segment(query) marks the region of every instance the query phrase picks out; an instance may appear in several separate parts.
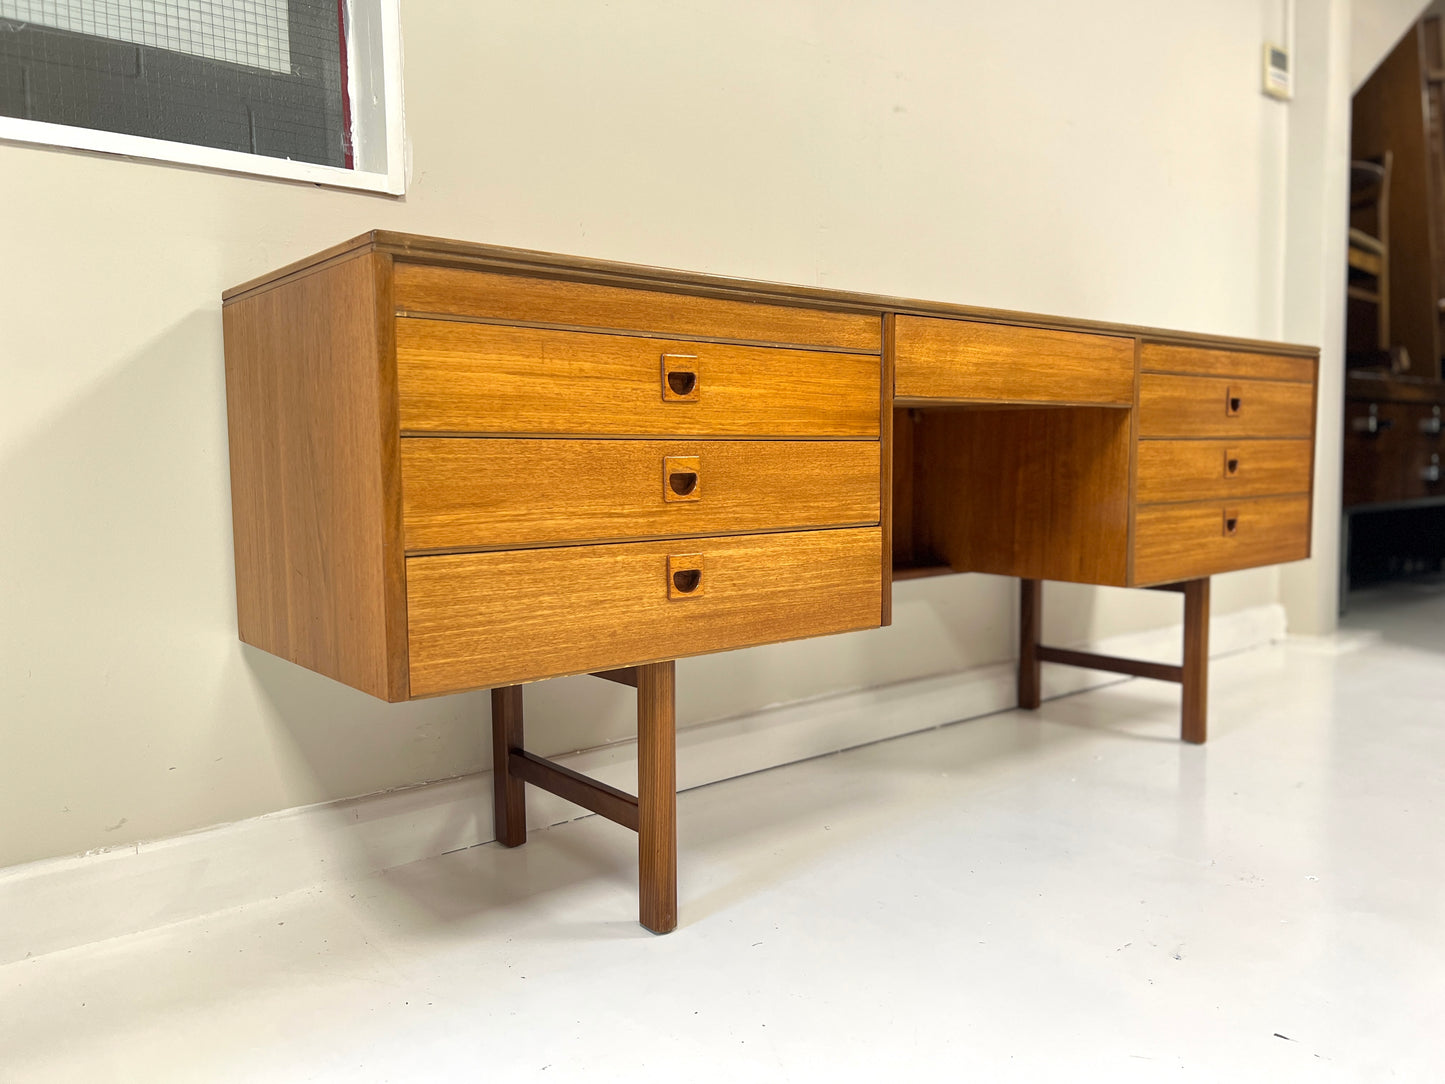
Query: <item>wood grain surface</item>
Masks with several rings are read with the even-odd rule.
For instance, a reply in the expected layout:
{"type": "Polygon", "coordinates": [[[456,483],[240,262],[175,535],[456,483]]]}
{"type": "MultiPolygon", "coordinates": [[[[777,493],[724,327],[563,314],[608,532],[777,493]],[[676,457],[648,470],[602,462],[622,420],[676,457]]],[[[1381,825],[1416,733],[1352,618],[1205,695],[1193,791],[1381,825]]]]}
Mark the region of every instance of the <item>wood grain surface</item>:
{"type": "Polygon", "coordinates": [[[678,922],[677,889],[675,664],[670,660],[637,668],[638,726],[638,785],[639,923],[659,935],[674,930],[678,922]]]}
{"type": "Polygon", "coordinates": [[[1313,431],[1314,413],[1313,385],[1305,383],[1167,375],[1144,373],[1140,380],[1140,437],[1310,437],[1313,431]],[[1238,399],[1237,413],[1230,413],[1229,399],[1238,399]]]}
{"type": "Polygon", "coordinates": [[[940,558],[958,572],[973,571],[1035,579],[1122,585],[1127,581],[1130,435],[1129,412],[1107,408],[980,410],[956,409],[917,410],[911,440],[912,482],[906,491],[895,492],[895,539],[899,518],[907,515],[912,521],[910,547],[920,559],[940,558]]]}
{"type": "Polygon", "coordinates": [[[396,272],[396,303],[399,311],[505,319],[524,322],[859,350],[880,353],[880,323],[876,316],[712,298],[668,291],[628,289],[587,283],[491,273],[400,262],[396,272]]]}
{"type": "Polygon", "coordinates": [[[414,433],[479,433],[596,436],[622,436],[877,437],[880,430],[879,358],[875,356],[667,340],[401,317],[396,326],[402,431],[414,433]],[[696,355],[698,375],[696,400],[664,400],[662,358],[666,354],[696,355]]]}
{"type": "Polygon", "coordinates": [[[1181,741],[1192,744],[1203,744],[1207,737],[1209,661],[1210,581],[1206,576],[1191,580],[1184,584],[1184,625],[1181,673],[1181,741]]]}
{"type": "Polygon", "coordinates": [[[519,686],[505,686],[491,690],[494,829],[498,842],[507,847],[515,847],[526,843],[527,828],[524,780],[511,772],[511,753],[524,751],[524,711],[523,688],[519,686]]]}
{"type": "Polygon", "coordinates": [[[407,558],[412,693],[417,696],[608,669],[759,644],[878,626],[880,614],[881,531],[876,527],[671,542],[651,542],[407,558]],[[669,599],[668,556],[700,552],[705,562],[705,593],[695,598],[669,599]]]}
{"type": "Polygon", "coordinates": [[[1170,502],[1309,493],[1312,484],[1311,443],[1308,439],[1273,440],[1240,439],[1236,440],[1141,440],[1138,450],[1137,499],[1142,503],[1170,502]]]}
{"type": "Polygon", "coordinates": [[[1038,654],[1042,632],[1042,581],[1024,578],[1020,582],[1019,639],[1019,654],[1017,678],[1017,707],[1026,710],[1035,710],[1041,706],[1041,668],[1038,654]]]}
{"type": "Polygon", "coordinates": [[[1142,345],[1141,364],[1144,371],[1309,382],[1315,378],[1315,359],[1248,352],[1230,351],[1147,342],[1142,345]]]}
{"type": "Polygon", "coordinates": [[[880,512],[879,443],[875,441],[676,441],[407,438],[401,442],[407,550],[480,548],[705,535],[877,524],[880,512]],[[695,480],[685,494],[678,494],[665,465],[670,460],[690,469],[676,477],[695,480]]]}
{"type": "Polygon", "coordinates": [[[1303,559],[1310,555],[1310,501],[1308,495],[1219,502],[1144,506],[1136,512],[1135,561],[1135,586],[1141,586],[1202,577],[1230,571],[1303,559]],[[1227,532],[1226,515],[1237,520],[1231,534],[1227,532]]]}
{"type": "Polygon", "coordinates": [[[401,606],[400,486],[396,460],[395,399],[387,348],[391,318],[379,319],[378,310],[386,306],[386,256],[365,253],[278,288],[228,304],[223,311],[239,634],[243,641],[389,701],[406,698],[406,657],[401,606]]]}
{"type": "Polygon", "coordinates": [[[963,321],[900,316],[896,317],[895,397],[910,399],[980,400],[1018,402],[1060,402],[1129,405],[1133,403],[1134,341],[1128,338],[963,321]]]}
{"type": "Polygon", "coordinates": [[[1317,357],[1318,348],[1302,345],[1005,310],[949,302],[740,278],[384,230],[373,230],[313,255],[302,258],[224,292],[227,302],[306,275],[347,254],[369,251],[391,254],[401,263],[429,263],[499,274],[663,292],[680,292],[750,304],[797,306],[867,315],[874,319],[888,312],[1126,337],[1141,336],[1156,342],[1301,357],[1317,357]]]}

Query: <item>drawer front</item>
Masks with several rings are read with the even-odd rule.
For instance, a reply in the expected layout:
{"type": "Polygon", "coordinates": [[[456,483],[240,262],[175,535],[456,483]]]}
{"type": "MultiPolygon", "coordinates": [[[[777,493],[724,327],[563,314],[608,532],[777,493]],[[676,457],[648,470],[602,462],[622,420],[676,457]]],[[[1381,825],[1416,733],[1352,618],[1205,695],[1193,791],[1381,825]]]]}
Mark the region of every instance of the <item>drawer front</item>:
{"type": "Polygon", "coordinates": [[[1206,440],[1153,440],[1140,442],[1137,463],[1137,498],[1140,503],[1175,502],[1310,493],[1312,477],[1312,443],[1307,439],[1285,440],[1245,440],[1234,442],[1206,440]]]}
{"type": "Polygon", "coordinates": [[[549,440],[492,438],[406,438],[401,442],[405,538],[407,550],[487,548],[877,524],[880,516],[880,444],[866,440],[740,441],[549,440]]]}
{"type": "Polygon", "coordinates": [[[1343,479],[1343,506],[1347,507],[1402,500],[1410,495],[1410,474],[1419,437],[1411,429],[1414,409],[1409,404],[1386,402],[1371,403],[1348,400],[1345,405],[1343,479]]]}
{"type": "Polygon", "coordinates": [[[1404,490],[1406,499],[1428,498],[1445,495],[1445,428],[1441,407],[1423,404],[1410,404],[1405,409],[1404,426],[1409,436],[1412,453],[1406,469],[1404,490]]]}
{"type": "Polygon", "coordinates": [[[402,432],[649,436],[879,436],[881,364],[877,356],[780,349],[420,319],[396,320],[396,351],[402,432]]]}
{"type": "Polygon", "coordinates": [[[1155,505],[1141,508],[1136,512],[1134,585],[1164,583],[1307,558],[1310,551],[1310,499],[1303,496],[1180,505],[1155,505]]]}
{"type": "Polygon", "coordinates": [[[895,327],[895,396],[902,398],[927,398],[1016,402],[1058,402],[1132,405],[1134,388],[1134,339],[928,317],[897,316],[895,327]]]}
{"type": "Polygon", "coordinates": [[[1315,365],[1314,359],[1151,343],[1144,343],[1141,352],[1141,367],[1144,371],[1310,382],[1314,381],[1315,365]]]}
{"type": "Polygon", "coordinates": [[[1314,404],[1312,384],[1152,374],[1146,373],[1140,379],[1140,435],[1144,437],[1310,437],[1313,431],[1314,404]]]}
{"type": "Polygon", "coordinates": [[[424,696],[471,688],[483,688],[877,626],[881,609],[882,530],[876,527],[674,542],[649,542],[420,557],[407,559],[407,605],[411,696],[424,696]]]}
{"type": "Polygon", "coordinates": [[[643,290],[464,270],[400,262],[394,273],[395,300],[398,311],[503,319],[517,322],[604,328],[632,331],[881,352],[881,316],[735,301],[654,290],[643,290]]]}

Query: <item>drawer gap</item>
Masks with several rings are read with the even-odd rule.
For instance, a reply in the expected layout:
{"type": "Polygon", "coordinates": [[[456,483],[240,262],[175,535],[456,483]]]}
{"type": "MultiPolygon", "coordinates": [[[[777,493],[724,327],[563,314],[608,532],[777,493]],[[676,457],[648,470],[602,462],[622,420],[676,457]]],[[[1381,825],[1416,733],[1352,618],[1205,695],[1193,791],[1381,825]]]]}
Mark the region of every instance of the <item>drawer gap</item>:
{"type": "Polygon", "coordinates": [[[415,557],[478,554],[519,550],[562,549],[586,546],[654,542],[673,540],[706,540],[715,538],[752,537],[782,534],[797,534],[844,529],[879,527],[880,519],[864,521],[810,526],[780,526],[775,528],[744,531],[730,529],[696,534],[678,533],[594,538],[510,543],[482,546],[442,548],[419,548],[406,550],[406,556],[415,557]]]}

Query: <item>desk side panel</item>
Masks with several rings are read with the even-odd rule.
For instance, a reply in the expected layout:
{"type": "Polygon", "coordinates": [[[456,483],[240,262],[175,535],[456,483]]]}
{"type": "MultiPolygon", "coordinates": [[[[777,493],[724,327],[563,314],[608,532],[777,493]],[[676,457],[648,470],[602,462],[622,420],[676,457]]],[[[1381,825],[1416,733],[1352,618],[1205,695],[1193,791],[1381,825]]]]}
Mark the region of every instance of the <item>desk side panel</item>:
{"type": "Polygon", "coordinates": [[[239,634],[243,641],[378,697],[395,701],[406,698],[403,552],[400,543],[400,487],[397,454],[394,366],[389,343],[389,256],[366,253],[228,303],[223,311],[239,634]]]}

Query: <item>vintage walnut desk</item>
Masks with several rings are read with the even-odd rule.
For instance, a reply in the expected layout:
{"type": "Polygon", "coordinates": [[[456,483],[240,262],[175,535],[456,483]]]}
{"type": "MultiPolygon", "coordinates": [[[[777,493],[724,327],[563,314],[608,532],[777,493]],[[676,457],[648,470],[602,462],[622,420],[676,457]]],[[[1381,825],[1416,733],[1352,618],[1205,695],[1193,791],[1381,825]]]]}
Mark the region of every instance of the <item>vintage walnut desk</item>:
{"type": "Polygon", "coordinates": [[[674,661],[680,657],[889,624],[894,578],[973,570],[1023,578],[1019,705],[1037,707],[1041,661],[1104,668],[1182,683],[1184,740],[1205,740],[1209,575],[1309,555],[1316,362],[1315,350],[721,278],[375,231],[225,294],[224,319],[239,628],[242,640],[388,701],[492,688],[497,838],[512,847],[525,841],[524,784],[546,788],[639,833],[642,925],[661,933],[676,926],[674,661]],[[598,783],[524,750],[522,684],[582,672],[637,687],[640,777],[636,797],[598,783]],[[1186,612],[1183,665],[1146,664],[1039,645],[1042,580],[1182,590],[1186,612]]]}

